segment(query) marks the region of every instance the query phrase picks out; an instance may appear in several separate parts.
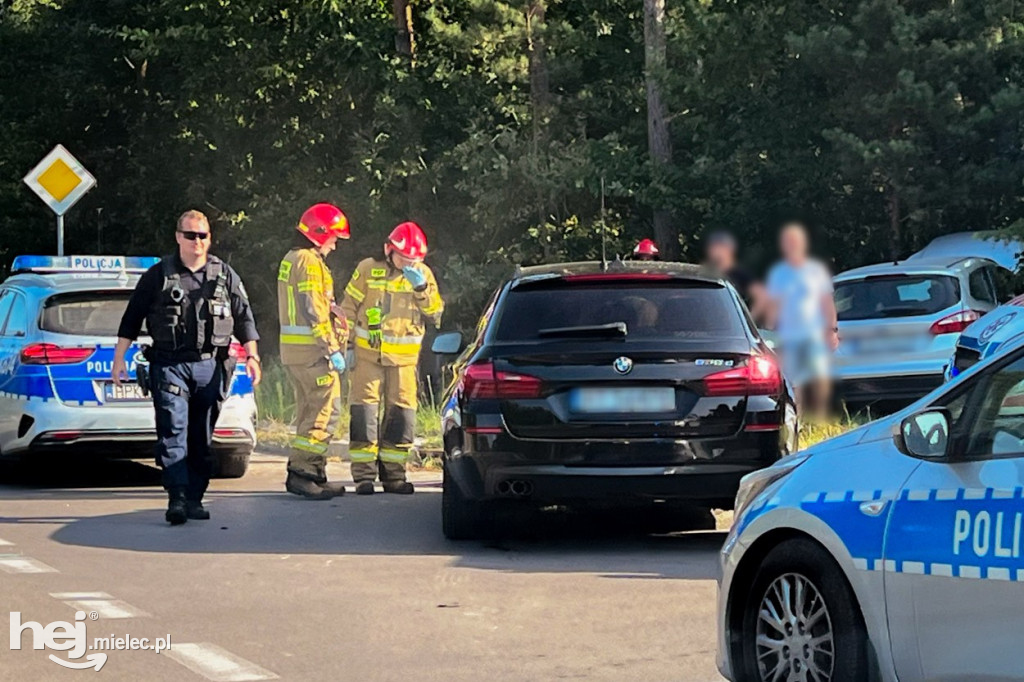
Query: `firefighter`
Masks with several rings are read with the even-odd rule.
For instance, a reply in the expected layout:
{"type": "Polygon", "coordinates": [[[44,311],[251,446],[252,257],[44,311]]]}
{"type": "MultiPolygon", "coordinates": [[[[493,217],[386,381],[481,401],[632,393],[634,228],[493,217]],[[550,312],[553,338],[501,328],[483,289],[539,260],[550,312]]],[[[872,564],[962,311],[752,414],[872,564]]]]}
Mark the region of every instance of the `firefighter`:
{"type": "Polygon", "coordinates": [[[654,241],[646,237],[637,244],[633,251],[633,259],[643,261],[652,261],[659,260],[659,255],[660,251],[654,241]]]}
{"type": "Polygon", "coordinates": [[[439,327],[443,305],[433,273],[423,262],[427,249],[427,240],[419,226],[412,222],[404,222],[395,227],[385,244],[382,258],[368,258],[359,263],[345,290],[342,306],[347,322],[354,335],[354,366],[351,382],[350,409],[350,450],[352,475],[358,495],[374,493],[374,480],[379,476],[385,493],[413,494],[413,485],[406,480],[405,465],[413,441],[417,403],[417,366],[426,320],[439,327]],[[379,403],[384,400],[384,414],[378,437],[379,403]]]}
{"type": "Polygon", "coordinates": [[[343,495],[345,491],[343,484],[327,481],[326,472],[327,449],[338,417],[333,413],[340,407],[341,375],[345,370],[344,346],[346,336],[345,319],[335,301],[333,278],[324,257],[334,250],[338,239],[349,239],[350,233],[347,218],[339,208],[330,204],[320,203],[309,208],[301,217],[292,247],[280,264],[278,274],[278,291],[281,357],[293,387],[296,399],[296,433],[291,442],[285,490],[307,499],[322,500],[343,495]]]}

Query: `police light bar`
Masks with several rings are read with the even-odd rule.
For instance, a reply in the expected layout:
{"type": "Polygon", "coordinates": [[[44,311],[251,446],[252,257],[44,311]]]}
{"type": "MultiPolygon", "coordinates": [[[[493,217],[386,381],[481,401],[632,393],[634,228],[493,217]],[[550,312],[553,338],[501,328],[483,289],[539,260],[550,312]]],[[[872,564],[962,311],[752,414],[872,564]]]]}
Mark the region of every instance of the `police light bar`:
{"type": "Polygon", "coordinates": [[[160,261],[159,257],[94,256],[56,256],[22,255],[15,258],[11,267],[12,273],[28,272],[47,273],[77,272],[138,273],[144,272],[160,261]]]}

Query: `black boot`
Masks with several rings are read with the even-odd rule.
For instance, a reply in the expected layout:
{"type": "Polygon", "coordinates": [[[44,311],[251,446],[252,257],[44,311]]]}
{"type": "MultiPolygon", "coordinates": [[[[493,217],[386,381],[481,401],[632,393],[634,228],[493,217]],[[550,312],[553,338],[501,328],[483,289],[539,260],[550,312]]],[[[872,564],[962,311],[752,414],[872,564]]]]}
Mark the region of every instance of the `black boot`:
{"type": "Polygon", "coordinates": [[[371,495],[375,493],[374,487],[374,483],[371,481],[362,481],[356,484],[355,491],[357,495],[371,495]]]}
{"type": "Polygon", "coordinates": [[[188,519],[195,520],[210,520],[210,513],[199,500],[186,500],[186,514],[188,519]]]}
{"type": "Polygon", "coordinates": [[[316,481],[298,474],[289,470],[287,474],[286,483],[286,490],[290,493],[297,495],[310,500],[327,500],[332,499],[333,495],[330,491],[322,489],[316,481]]]}
{"type": "Polygon", "coordinates": [[[414,493],[414,488],[413,484],[407,481],[388,481],[382,483],[384,492],[396,494],[409,495],[414,493]]]}
{"type": "Polygon", "coordinates": [[[180,525],[185,523],[188,517],[187,510],[187,504],[184,491],[180,489],[172,489],[168,491],[169,502],[167,510],[165,514],[165,520],[172,525],[180,525]]]}
{"type": "Polygon", "coordinates": [[[321,489],[330,493],[334,497],[339,497],[345,495],[345,488],[344,483],[327,481],[323,483],[318,484],[321,489]]]}

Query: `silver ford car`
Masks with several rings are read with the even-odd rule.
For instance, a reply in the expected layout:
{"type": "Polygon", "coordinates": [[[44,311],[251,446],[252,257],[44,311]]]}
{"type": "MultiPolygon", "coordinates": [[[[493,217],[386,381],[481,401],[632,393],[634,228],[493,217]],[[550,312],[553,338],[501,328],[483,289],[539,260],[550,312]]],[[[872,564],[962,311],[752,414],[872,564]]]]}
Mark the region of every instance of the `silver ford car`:
{"type": "Polygon", "coordinates": [[[921,397],[943,382],[943,374],[961,332],[973,322],[998,305],[996,262],[984,258],[947,255],[920,255],[906,261],[868,266],[846,271],[834,278],[834,294],[841,343],[834,356],[833,376],[839,397],[849,403],[859,405],[885,399],[910,401],[921,397]]]}

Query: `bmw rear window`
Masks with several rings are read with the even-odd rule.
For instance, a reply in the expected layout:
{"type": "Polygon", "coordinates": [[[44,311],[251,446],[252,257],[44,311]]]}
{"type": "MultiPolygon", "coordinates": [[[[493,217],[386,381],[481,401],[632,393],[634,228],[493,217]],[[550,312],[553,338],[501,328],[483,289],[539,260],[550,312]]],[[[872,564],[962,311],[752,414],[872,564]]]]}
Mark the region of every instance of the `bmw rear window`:
{"type": "Polygon", "coordinates": [[[121,292],[81,292],[55,295],[48,298],[44,304],[40,324],[41,329],[55,333],[91,336],[116,336],[122,316],[131,295],[130,290],[121,292]]]}
{"type": "Polygon", "coordinates": [[[934,314],[960,302],[960,287],[956,277],[940,275],[908,275],[874,277],[837,283],[833,291],[838,320],[843,321],[919,316],[934,314]]]}
{"type": "Polygon", "coordinates": [[[627,330],[626,339],[695,339],[744,336],[744,321],[733,297],[725,287],[709,282],[675,280],[644,282],[627,281],[574,283],[563,279],[524,285],[510,291],[503,302],[496,333],[497,341],[520,341],[544,338],[543,330],[598,326],[624,322],[627,330]]]}

